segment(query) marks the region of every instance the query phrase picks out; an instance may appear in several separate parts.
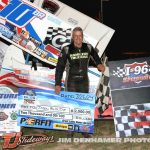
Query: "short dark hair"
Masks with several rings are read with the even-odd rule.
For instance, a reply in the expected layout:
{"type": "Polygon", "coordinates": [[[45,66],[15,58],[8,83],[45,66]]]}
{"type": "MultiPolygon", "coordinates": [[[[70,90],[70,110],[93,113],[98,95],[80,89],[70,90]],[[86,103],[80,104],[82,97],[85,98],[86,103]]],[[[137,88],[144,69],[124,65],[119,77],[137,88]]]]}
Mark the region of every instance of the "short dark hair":
{"type": "Polygon", "coordinates": [[[78,31],[83,32],[83,29],[80,27],[75,27],[73,30],[73,32],[78,31]]]}
{"type": "Polygon", "coordinates": [[[82,37],[83,35],[83,29],[80,27],[75,27],[72,31],[72,36],[74,32],[78,31],[82,33],[82,37]]]}

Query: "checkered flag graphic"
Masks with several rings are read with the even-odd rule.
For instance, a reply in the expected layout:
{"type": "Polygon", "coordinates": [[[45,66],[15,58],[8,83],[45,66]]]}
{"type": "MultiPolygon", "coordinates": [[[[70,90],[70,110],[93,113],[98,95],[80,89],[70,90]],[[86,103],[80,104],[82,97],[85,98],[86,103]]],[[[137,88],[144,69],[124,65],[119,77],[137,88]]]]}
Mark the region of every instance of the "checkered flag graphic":
{"type": "Polygon", "coordinates": [[[109,70],[108,61],[108,57],[106,56],[104,60],[104,63],[103,63],[105,67],[105,71],[102,75],[101,80],[100,78],[100,83],[97,85],[99,85],[96,92],[97,98],[96,102],[96,106],[99,110],[100,114],[104,112],[108,107],[109,106],[110,94],[109,78],[109,70]]]}
{"type": "Polygon", "coordinates": [[[123,106],[115,107],[114,110],[114,120],[116,133],[116,137],[125,137],[138,135],[142,135],[149,134],[150,132],[149,121],[150,123],[150,116],[148,115],[150,111],[150,103],[143,103],[145,104],[133,105],[127,106],[123,106]]]}
{"type": "Polygon", "coordinates": [[[117,71],[113,70],[113,75],[119,77],[123,77],[127,74],[126,73],[125,69],[123,69],[119,67],[117,67],[117,71]]]}
{"type": "Polygon", "coordinates": [[[59,49],[61,49],[65,46],[69,44],[71,41],[71,28],[64,30],[63,28],[57,27],[48,27],[47,34],[43,43],[46,44],[44,45],[50,44],[55,47],[59,49]]]}

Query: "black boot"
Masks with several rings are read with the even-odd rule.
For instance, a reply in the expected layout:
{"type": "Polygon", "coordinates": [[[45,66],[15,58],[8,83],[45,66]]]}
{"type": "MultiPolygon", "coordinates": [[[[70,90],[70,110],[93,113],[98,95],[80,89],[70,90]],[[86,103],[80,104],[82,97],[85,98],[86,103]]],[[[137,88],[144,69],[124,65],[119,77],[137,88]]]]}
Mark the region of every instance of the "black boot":
{"type": "Polygon", "coordinates": [[[88,133],[85,132],[81,134],[84,136],[82,137],[87,138],[91,138],[92,136],[88,133]]]}
{"type": "Polygon", "coordinates": [[[68,131],[67,132],[67,138],[73,138],[74,134],[74,132],[68,131]]]}

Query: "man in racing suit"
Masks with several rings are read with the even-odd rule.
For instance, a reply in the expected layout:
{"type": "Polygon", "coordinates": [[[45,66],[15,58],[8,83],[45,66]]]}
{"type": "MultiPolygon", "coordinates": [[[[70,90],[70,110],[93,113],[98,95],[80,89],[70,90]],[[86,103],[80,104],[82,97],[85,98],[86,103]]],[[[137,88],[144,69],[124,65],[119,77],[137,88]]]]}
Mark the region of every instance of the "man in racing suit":
{"type": "MultiPolygon", "coordinates": [[[[65,90],[67,91],[74,92],[78,92],[87,93],[89,92],[89,88],[88,69],[90,57],[92,57],[99,71],[104,72],[105,68],[104,65],[102,65],[101,61],[97,53],[93,47],[89,44],[83,43],[83,30],[79,27],[77,27],[73,29],[72,36],[72,43],[69,45],[63,48],[57,62],[55,77],[55,90],[56,94],[59,94],[61,90],[61,81],[65,68],[68,68],[66,69],[67,73],[67,78],[65,86],[65,90]]],[[[87,134],[83,134],[84,136],[85,138],[87,134]]]]}

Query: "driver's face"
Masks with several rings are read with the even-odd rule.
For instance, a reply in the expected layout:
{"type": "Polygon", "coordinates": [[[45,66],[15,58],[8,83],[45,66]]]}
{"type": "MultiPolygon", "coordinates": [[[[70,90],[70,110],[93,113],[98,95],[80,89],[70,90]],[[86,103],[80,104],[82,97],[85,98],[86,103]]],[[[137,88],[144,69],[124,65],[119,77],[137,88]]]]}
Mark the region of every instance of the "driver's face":
{"type": "Polygon", "coordinates": [[[83,40],[83,36],[82,32],[78,31],[74,31],[76,32],[73,32],[73,36],[72,36],[74,43],[74,45],[80,48],[82,45],[83,40]]]}

